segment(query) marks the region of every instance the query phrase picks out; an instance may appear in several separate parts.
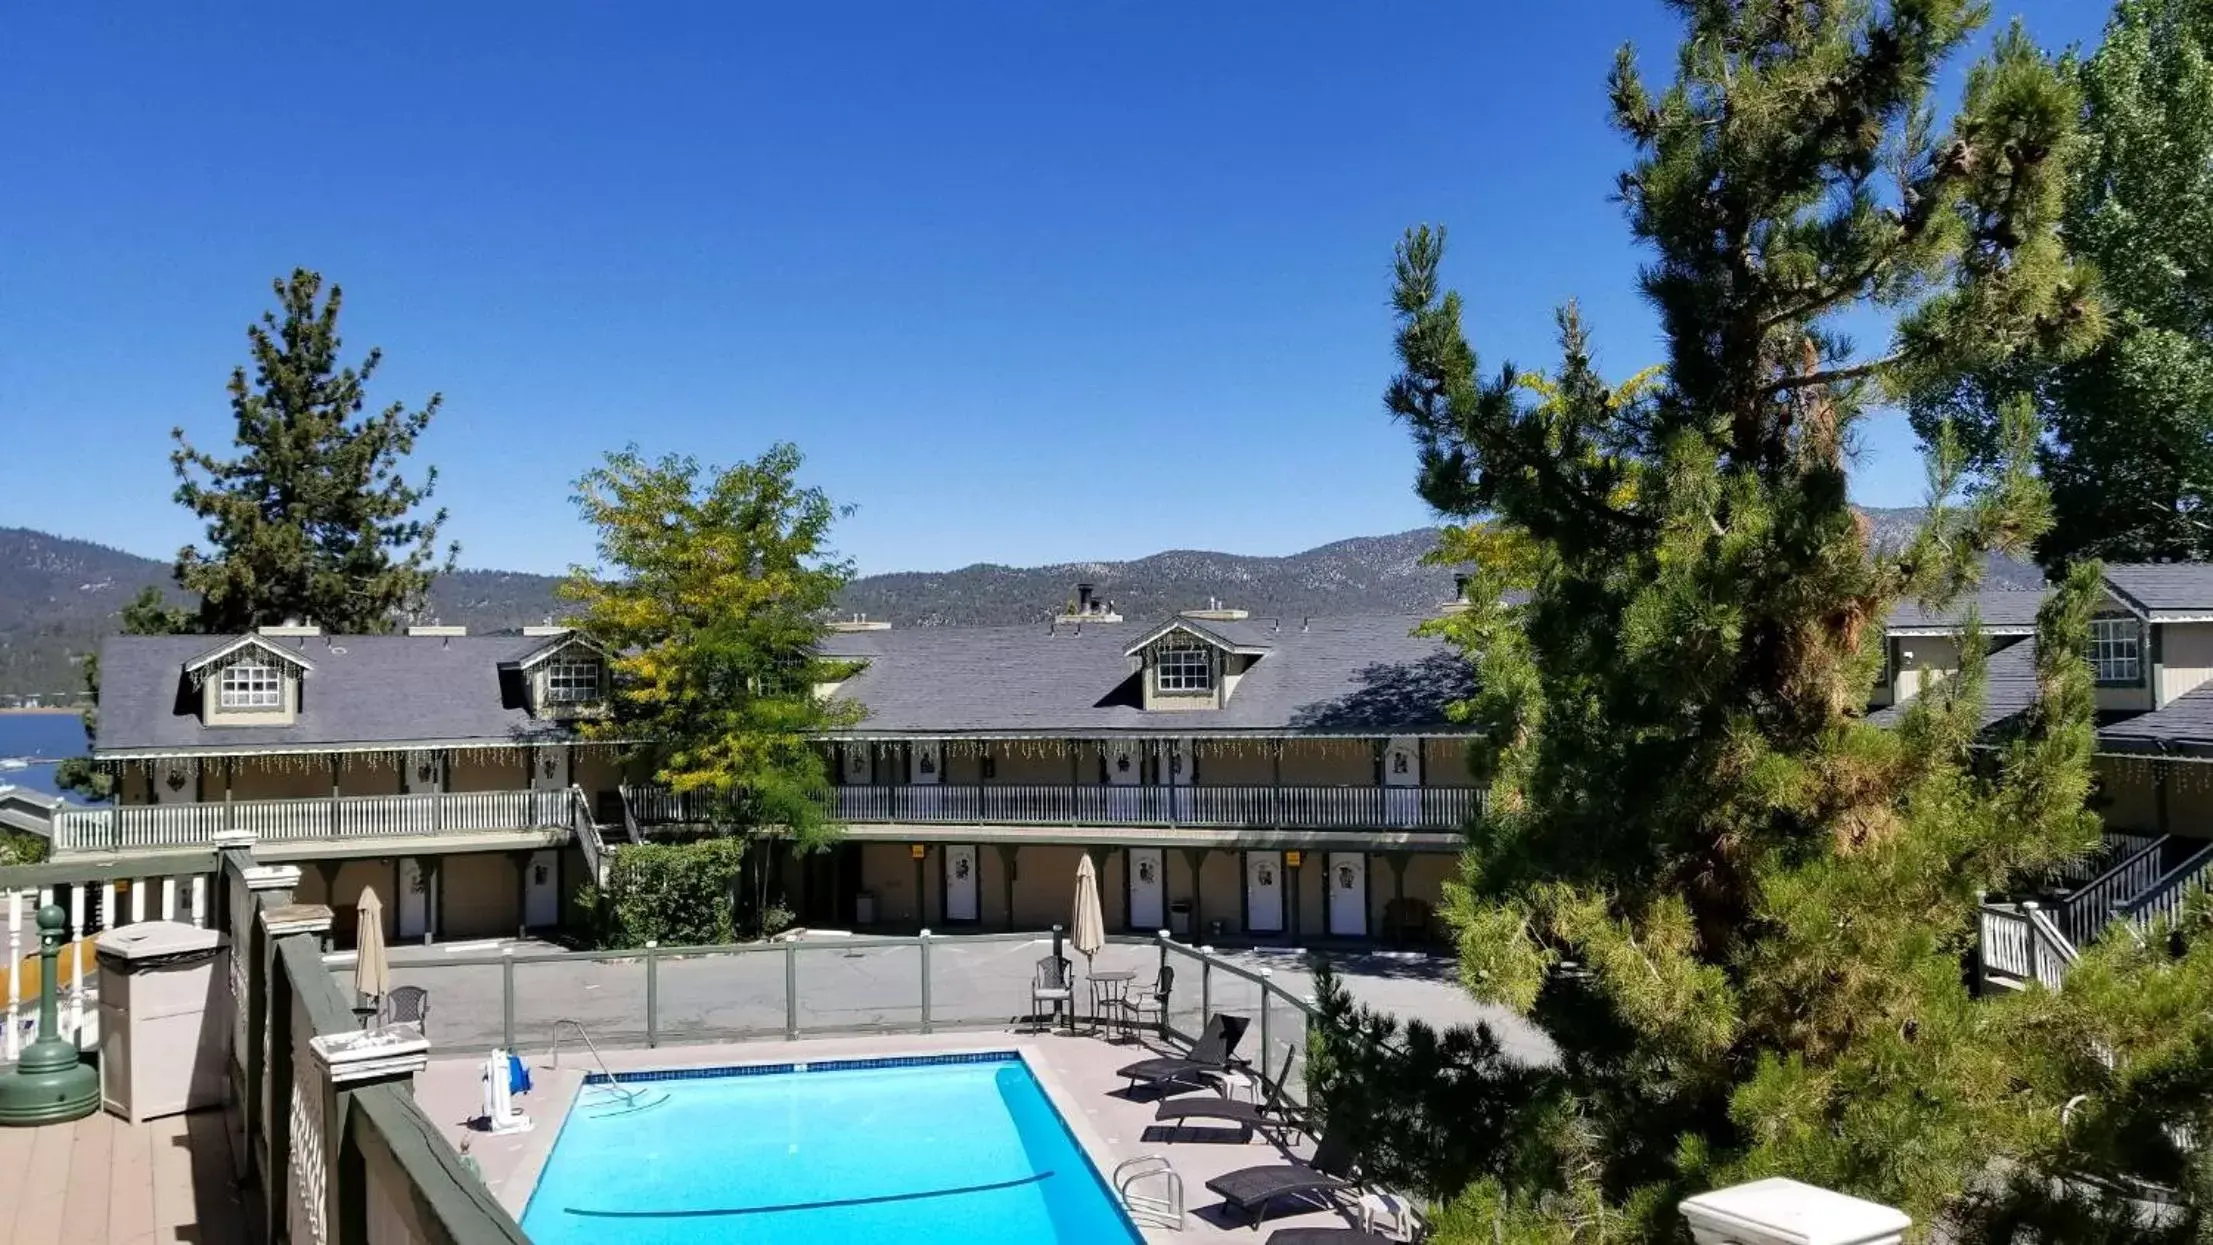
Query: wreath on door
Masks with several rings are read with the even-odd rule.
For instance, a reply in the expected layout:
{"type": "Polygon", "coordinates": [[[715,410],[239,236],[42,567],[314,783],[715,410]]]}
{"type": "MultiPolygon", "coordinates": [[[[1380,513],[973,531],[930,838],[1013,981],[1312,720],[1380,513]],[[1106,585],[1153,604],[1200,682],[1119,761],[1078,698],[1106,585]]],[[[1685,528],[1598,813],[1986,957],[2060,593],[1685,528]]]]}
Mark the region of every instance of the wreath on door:
{"type": "Polygon", "coordinates": [[[1339,889],[1354,890],[1357,881],[1354,869],[1348,864],[1340,864],[1337,868],[1336,875],[1339,889]]]}
{"type": "Polygon", "coordinates": [[[1256,866],[1255,881],[1259,887],[1266,888],[1274,886],[1276,879],[1273,865],[1269,863],[1263,863],[1256,866]]]}
{"type": "Polygon", "coordinates": [[[971,869],[971,861],[965,856],[955,857],[954,868],[954,876],[956,881],[965,881],[969,876],[971,869]]]}
{"type": "Polygon", "coordinates": [[[1137,876],[1140,883],[1147,885],[1153,884],[1154,878],[1154,864],[1150,859],[1138,861],[1137,876]]]}

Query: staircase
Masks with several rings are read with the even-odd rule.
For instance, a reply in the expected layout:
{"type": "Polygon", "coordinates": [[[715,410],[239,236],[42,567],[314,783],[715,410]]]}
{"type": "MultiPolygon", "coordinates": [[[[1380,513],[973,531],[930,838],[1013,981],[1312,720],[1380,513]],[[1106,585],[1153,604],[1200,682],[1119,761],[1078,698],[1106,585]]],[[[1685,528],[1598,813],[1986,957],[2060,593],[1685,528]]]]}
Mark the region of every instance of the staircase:
{"type": "MultiPolygon", "coordinates": [[[[2057,990],[2081,949],[2119,926],[2140,937],[2178,913],[2191,890],[2213,883],[2213,840],[2166,835],[2153,837],[2113,835],[2101,856],[2105,869],[2041,901],[1985,902],[1979,913],[1978,977],[1983,986],[2017,990],[2034,981],[2057,990]]],[[[2063,870],[2062,880],[2075,881],[2063,870]]]]}

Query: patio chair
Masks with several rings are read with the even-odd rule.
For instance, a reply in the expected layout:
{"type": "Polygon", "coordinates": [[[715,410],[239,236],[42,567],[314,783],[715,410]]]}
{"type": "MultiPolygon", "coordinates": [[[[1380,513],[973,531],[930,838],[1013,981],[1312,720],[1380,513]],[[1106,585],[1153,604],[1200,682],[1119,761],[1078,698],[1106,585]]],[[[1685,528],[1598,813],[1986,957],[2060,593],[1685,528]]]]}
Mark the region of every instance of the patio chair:
{"type": "Polygon", "coordinates": [[[1186,1056],[1160,1056],[1139,1061],[1118,1069],[1116,1075],[1129,1081],[1131,1089],[1140,1083],[1166,1087],[1180,1085],[1187,1087],[1203,1083],[1199,1078],[1208,1073],[1217,1073],[1231,1066],[1235,1048],[1251,1022],[1244,1017],[1218,1012],[1210,1019],[1204,1032],[1186,1056]]]}
{"type": "Polygon", "coordinates": [[[385,996],[379,1023],[387,1025],[412,1024],[427,1036],[427,1019],[430,1008],[430,1000],[426,989],[415,986],[399,986],[385,996]]]}
{"type": "Polygon", "coordinates": [[[1222,1196],[1224,1203],[1246,1213],[1257,1228],[1270,1205],[1280,1199],[1297,1198],[1322,1207],[1335,1206],[1338,1194],[1359,1189],[1354,1159],[1349,1146],[1335,1133],[1325,1130],[1310,1161],[1247,1167],[1206,1181],[1206,1188],[1222,1196]]]}
{"type": "Polygon", "coordinates": [[[1220,1093],[1204,1093],[1161,1101],[1156,1108],[1156,1121],[1180,1126],[1192,1120],[1218,1121],[1242,1129],[1248,1141],[1254,1131],[1273,1132],[1297,1131],[1299,1126],[1283,1093],[1295,1056],[1295,1051],[1286,1050],[1280,1076],[1272,1083],[1266,1082],[1266,1100],[1260,1103],[1231,1098],[1226,1080],[1220,1087],[1220,1093]]]}
{"type": "Polygon", "coordinates": [[[1030,994],[1030,1015],[1034,1018],[1041,1016],[1045,1004],[1050,1003],[1056,1020],[1065,1016],[1071,1031],[1074,1025],[1074,997],[1072,963],[1065,957],[1048,955],[1037,962],[1030,994]]]}
{"type": "Polygon", "coordinates": [[[1175,969],[1165,965],[1160,968],[1157,979],[1149,986],[1123,999],[1120,1005],[1128,1023],[1143,1025],[1149,1013],[1160,1023],[1164,1023],[1171,994],[1175,969]]]}

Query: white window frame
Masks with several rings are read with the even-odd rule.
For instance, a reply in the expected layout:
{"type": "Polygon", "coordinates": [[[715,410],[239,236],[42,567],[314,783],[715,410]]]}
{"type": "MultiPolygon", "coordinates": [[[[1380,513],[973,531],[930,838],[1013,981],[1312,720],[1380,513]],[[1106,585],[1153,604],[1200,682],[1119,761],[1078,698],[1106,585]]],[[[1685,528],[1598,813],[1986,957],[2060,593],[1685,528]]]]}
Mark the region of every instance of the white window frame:
{"type": "Polygon", "coordinates": [[[2088,654],[2097,684],[2139,686],[2143,678],[2142,628],[2138,619],[2128,616],[2095,617],[2091,621],[2091,636],[2088,654]]]}
{"type": "Polygon", "coordinates": [[[561,704],[587,703],[599,700],[602,695],[601,687],[604,674],[604,661],[594,656],[556,657],[547,664],[545,685],[548,703],[561,704]]]}
{"type": "Polygon", "coordinates": [[[1153,665],[1156,690],[1163,693],[1178,694],[1205,693],[1214,691],[1212,654],[1201,646],[1169,644],[1155,649],[1153,665]]]}
{"type": "Polygon", "coordinates": [[[282,709],[284,702],[284,675],[274,663],[256,660],[243,660],[224,667],[218,675],[218,707],[223,710],[253,711],[282,709]]]}

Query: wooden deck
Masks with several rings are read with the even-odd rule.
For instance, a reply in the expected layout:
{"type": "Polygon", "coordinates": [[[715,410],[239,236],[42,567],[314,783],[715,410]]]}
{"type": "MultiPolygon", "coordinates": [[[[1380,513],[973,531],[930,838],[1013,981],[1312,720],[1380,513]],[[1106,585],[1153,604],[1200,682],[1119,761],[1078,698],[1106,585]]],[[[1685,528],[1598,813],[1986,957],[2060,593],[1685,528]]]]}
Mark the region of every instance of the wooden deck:
{"type": "Polygon", "coordinates": [[[169,1242],[221,1245],[249,1242],[247,1215],[237,1190],[221,1112],[208,1111],[132,1125],[101,1112],[75,1123],[27,1129],[0,1127],[0,1245],[146,1245],[169,1242]]]}

